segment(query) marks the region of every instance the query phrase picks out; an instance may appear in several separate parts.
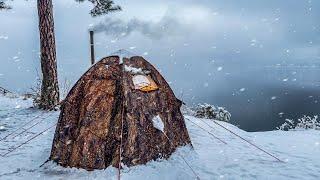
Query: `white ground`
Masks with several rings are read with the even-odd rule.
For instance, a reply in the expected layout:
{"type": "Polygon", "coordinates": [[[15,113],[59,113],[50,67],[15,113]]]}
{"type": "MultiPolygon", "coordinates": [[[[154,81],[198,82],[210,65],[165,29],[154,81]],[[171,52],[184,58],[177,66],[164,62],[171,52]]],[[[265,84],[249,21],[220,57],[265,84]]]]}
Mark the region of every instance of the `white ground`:
{"type": "MultiPolygon", "coordinates": [[[[285,163],[280,163],[243,142],[239,139],[208,120],[204,120],[212,125],[216,129],[211,129],[203,123],[203,120],[191,117],[186,117],[210,131],[228,143],[229,144],[225,145],[213,138],[206,132],[186,120],[187,127],[193,143],[194,149],[187,147],[180,148],[169,160],[161,160],[144,165],[131,168],[125,168],[121,173],[121,179],[159,179],[163,180],[170,179],[179,179],[184,180],[195,179],[195,176],[182,159],[181,156],[190,164],[201,179],[274,179],[278,180],[285,179],[320,179],[320,131],[309,130],[307,131],[292,131],[288,132],[278,131],[249,133],[241,130],[236,127],[226,123],[223,124],[240,135],[260,146],[285,161],[285,163]]],[[[0,180],[15,179],[117,179],[117,170],[111,167],[105,170],[89,172],[84,170],[70,169],[64,169],[52,163],[48,163],[43,168],[38,167],[49,157],[54,130],[54,128],[48,132],[8,155],[4,157],[0,157],[0,180]]],[[[0,142],[0,153],[3,154],[10,148],[18,145],[57,121],[59,112],[54,113],[37,111],[28,108],[31,104],[31,100],[13,99],[0,96],[0,139],[16,129],[25,122],[30,121],[33,117],[42,116],[33,123],[46,119],[43,123],[33,128],[27,133],[13,139],[10,137],[6,140],[0,142]]]]}

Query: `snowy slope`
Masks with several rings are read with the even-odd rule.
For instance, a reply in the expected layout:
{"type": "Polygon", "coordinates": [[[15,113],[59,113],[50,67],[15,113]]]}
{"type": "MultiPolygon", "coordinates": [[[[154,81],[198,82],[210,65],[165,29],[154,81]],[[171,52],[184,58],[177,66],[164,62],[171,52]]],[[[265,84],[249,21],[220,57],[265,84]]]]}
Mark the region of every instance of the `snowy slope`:
{"type": "MultiPolygon", "coordinates": [[[[225,126],[258,145],[285,161],[285,163],[280,163],[245,143],[238,138],[208,120],[199,119],[192,117],[186,116],[186,118],[205,128],[229,144],[226,145],[215,139],[203,130],[186,120],[186,123],[193,143],[194,149],[190,147],[182,147],[168,160],[160,160],[143,165],[130,168],[123,169],[121,173],[121,178],[131,180],[140,179],[180,179],[182,180],[195,179],[194,175],[181,157],[184,157],[201,179],[309,179],[320,179],[320,132],[312,130],[308,131],[292,131],[288,132],[278,131],[249,133],[241,130],[236,127],[226,123],[221,123],[225,126]],[[208,123],[215,128],[211,130],[203,121],[208,123]]],[[[117,169],[111,167],[105,170],[89,172],[84,170],[70,169],[64,169],[50,162],[41,168],[39,167],[48,157],[50,152],[54,129],[53,127],[51,130],[15,151],[4,157],[0,157],[0,180],[23,179],[117,179],[117,169]]],[[[13,139],[9,137],[4,141],[0,141],[0,153],[3,154],[11,147],[16,146],[55,123],[60,112],[44,112],[27,108],[32,105],[30,100],[24,100],[17,98],[13,99],[0,96],[0,131],[0,139],[12,132],[24,123],[29,121],[36,117],[40,117],[33,122],[29,126],[42,120],[44,121],[27,132],[13,139]]]]}

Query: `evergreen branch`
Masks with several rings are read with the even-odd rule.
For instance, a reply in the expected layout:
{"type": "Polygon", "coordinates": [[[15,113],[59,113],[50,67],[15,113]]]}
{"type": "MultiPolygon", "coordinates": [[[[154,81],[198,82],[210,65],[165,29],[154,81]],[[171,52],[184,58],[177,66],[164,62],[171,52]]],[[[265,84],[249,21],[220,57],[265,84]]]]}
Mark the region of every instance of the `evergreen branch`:
{"type": "Polygon", "coordinates": [[[11,7],[6,4],[5,3],[4,1],[0,1],[0,10],[7,9],[11,9],[11,7]]]}
{"type": "MultiPolygon", "coordinates": [[[[111,0],[87,0],[90,2],[94,5],[93,10],[92,8],[90,12],[91,16],[95,17],[106,14],[111,13],[116,11],[120,11],[122,10],[120,6],[118,5],[114,5],[114,2],[111,0]]],[[[75,0],[78,2],[83,2],[86,0],[75,0]]]]}

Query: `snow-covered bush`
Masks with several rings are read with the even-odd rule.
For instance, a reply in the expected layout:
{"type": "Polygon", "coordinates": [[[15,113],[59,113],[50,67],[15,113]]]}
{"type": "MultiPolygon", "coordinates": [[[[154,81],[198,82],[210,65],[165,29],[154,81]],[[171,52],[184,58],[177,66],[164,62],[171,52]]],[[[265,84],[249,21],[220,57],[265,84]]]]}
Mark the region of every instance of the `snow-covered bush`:
{"type": "Polygon", "coordinates": [[[30,96],[33,100],[33,106],[35,107],[39,107],[41,99],[41,78],[38,76],[36,80],[36,82],[30,89],[31,92],[27,94],[30,94],[30,96]]]}
{"type": "MultiPolygon", "coordinates": [[[[36,83],[30,88],[30,92],[24,94],[25,99],[30,98],[34,99],[33,100],[33,106],[38,108],[41,103],[41,88],[42,80],[39,75],[36,80],[36,83]]],[[[60,98],[63,99],[66,97],[70,90],[72,86],[71,81],[65,78],[63,82],[62,80],[59,84],[60,90],[60,98]]]]}
{"type": "Polygon", "coordinates": [[[0,87],[0,95],[5,96],[11,98],[17,98],[18,96],[14,93],[2,87],[0,87]]]}
{"type": "Polygon", "coordinates": [[[199,104],[195,109],[195,117],[201,118],[212,119],[223,121],[228,121],[231,119],[231,115],[225,108],[221,107],[216,107],[213,105],[208,104],[204,103],[206,104],[199,104]]]}
{"type": "Polygon", "coordinates": [[[295,128],[295,124],[293,120],[287,119],[285,121],[281,126],[277,127],[278,130],[289,131],[287,130],[294,129],[295,128]]]}
{"type": "Polygon", "coordinates": [[[184,104],[182,104],[181,109],[182,114],[184,115],[191,116],[195,116],[195,111],[191,108],[188,106],[184,104]]]}
{"type": "Polygon", "coordinates": [[[320,130],[320,121],[318,120],[318,116],[311,117],[309,116],[305,116],[304,114],[304,116],[296,121],[296,122],[292,120],[288,119],[285,120],[285,123],[284,123],[279,127],[277,129],[286,131],[291,130],[298,130],[309,129],[320,130]]]}
{"type": "Polygon", "coordinates": [[[59,84],[60,90],[60,97],[61,99],[65,99],[72,87],[72,82],[66,78],[65,78],[63,82],[59,84]]]}

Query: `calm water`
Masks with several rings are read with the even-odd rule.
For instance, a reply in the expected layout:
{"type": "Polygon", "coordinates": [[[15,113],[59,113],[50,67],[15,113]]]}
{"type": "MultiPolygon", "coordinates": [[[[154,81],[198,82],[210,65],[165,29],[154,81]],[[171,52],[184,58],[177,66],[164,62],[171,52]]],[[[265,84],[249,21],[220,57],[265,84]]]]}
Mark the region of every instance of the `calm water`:
{"type": "Polygon", "coordinates": [[[273,130],[284,122],[285,118],[296,119],[305,115],[313,116],[314,115],[320,114],[320,71],[318,67],[314,65],[308,66],[300,66],[292,65],[290,66],[268,66],[261,68],[248,68],[244,74],[248,74],[244,76],[229,76],[225,79],[229,82],[227,86],[217,86],[212,88],[213,93],[208,96],[206,95],[199,99],[201,101],[226,107],[232,114],[231,122],[243,129],[249,131],[264,131],[273,130]]]}

